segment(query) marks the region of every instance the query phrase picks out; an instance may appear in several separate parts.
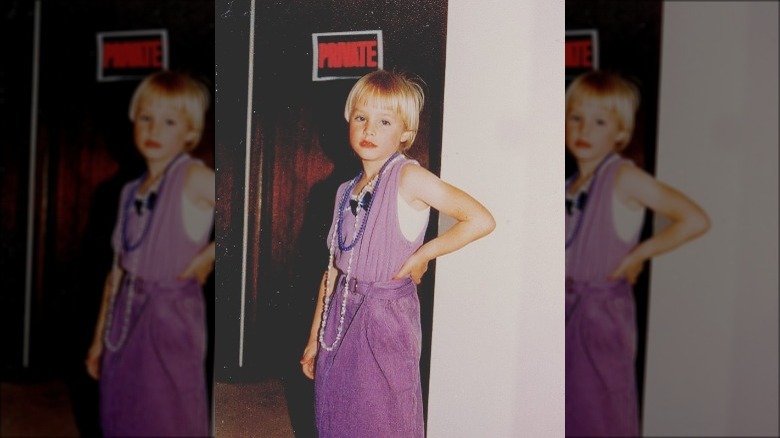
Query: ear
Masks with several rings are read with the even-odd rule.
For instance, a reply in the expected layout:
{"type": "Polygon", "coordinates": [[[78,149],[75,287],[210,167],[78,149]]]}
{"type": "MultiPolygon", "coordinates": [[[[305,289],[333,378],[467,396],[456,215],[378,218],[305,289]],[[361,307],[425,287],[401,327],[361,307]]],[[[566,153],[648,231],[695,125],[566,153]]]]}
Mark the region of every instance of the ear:
{"type": "Polygon", "coordinates": [[[400,139],[401,143],[405,143],[409,141],[414,133],[413,131],[404,131],[401,136],[400,139]]]}
{"type": "Polygon", "coordinates": [[[627,131],[623,130],[622,130],[617,133],[615,140],[616,145],[619,146],[624,146],[627,141],[629,137],[627,131]]]}
{"type": "Polygon", "coordinates": [[[199,135],[197,131],[191,130],[187,133],[187,134],[185,139],[187,144],[194,147],[194,143],[198,140],[199,135]]]}

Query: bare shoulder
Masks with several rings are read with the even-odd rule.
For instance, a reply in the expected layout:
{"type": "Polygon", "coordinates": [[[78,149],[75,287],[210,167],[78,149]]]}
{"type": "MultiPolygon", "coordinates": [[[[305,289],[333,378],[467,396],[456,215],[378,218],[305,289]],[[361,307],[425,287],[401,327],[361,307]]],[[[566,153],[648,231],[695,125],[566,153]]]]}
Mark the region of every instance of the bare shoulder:
{"type": "Polygon", "coordinates": [[[619,195],[622,194],[629,196],[635,194],[639,191],[648,189],[659,183],[654,177],[644,170],[630,162],[621,164],[617,170],[615,177],[615,189],[619,195]]]}
{"type": "Polygon", "coordinates": [[[630,182],[645,178],[653,178],[651,175],[631,162],[625,162],[620,164],[617,170],[616,175],[616,184],[627,181],[630,182]]]}
{"type": "Polygon", "coordinates": [[[640,205],[662,213],[667,213],[684,204],[691,204],[691,201],[676,189],[656,179],[647,172],[634,165],[622,165],[616,174],[615,189],[618,198],[629,206],[640,205]]]}
{"type": "Polygon", "coordinates": [[[655,183],[655,179],[649,174],[642,169],[630,162],[620,164],[615,175],[614,189],[617,199],[630,209],[638,209],[642,208],[644,203],[640,201],[642,192],[655,183]]]}
{"type": "Polygon", "coordinates": [[[400,184],[404,185],[408,185],[415,182],[420,182],[425,179],[434,178],[439,179],[434,174],[426,169],[418,163],[414,161],[405,162],[400,172],[400,184]]]}
{"type": "Polygon", "coordinates": [[[207,206],[213,206],[215,201],[215,172],[207,166],[199,162],[194,162],[189,164],[185,172],[184,190],[187,195],[193,202],[207,206]]]}
{"type": "Polygon", "coordinates": [[[415,162],[406,162],[400,170],[399,181],[399,192],[402,198],[416,209],[421,210],[428,207],[429,203],[425,202],[426,197],[426,191],[440,179],[431,172],[415,162]]]}
{"type": "Polygon", "coordinates": [[[215,181],[215,173],[212,169],[200,162],[193,162],[188,165],[185,174],[185,183],[187,186],[194,185],[213,185],[215,181]]]}
{"type": "Polygon", "coordinates": [[[186,172],[187,178],[214,178],[215,172],[209,167],[199,161],[193,161],[187,166],[186,172]]]}

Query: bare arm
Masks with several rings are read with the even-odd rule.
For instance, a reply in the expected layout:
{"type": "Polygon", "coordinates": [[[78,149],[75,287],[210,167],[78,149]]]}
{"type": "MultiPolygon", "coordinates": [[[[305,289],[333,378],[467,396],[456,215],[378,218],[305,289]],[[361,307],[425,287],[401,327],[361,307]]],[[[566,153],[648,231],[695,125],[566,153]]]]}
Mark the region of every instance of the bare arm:
{"type": "Polygon", "coordinates": [[[427,268],[428,262],[442,255],[453,252],[493,231],[495,227],[495,220],[488,210],[471,196],[459,189],[446,183],[430,172],[420,166],[408,165],[402,168],[399,189],[402,198],[416,209],[420,210],[429,206],[455,219],[457,223],[444,233],[419,248],[404,264],[394,278],[402,278],[409,274],[416,284],[420,281],[427,268]]]}
{"type": "Polygon", "coordinates": [[[627,205],[646,207],[670,219],[672,223],[663,230],[635,247],[626,257],[609,278],[616,279],[624,276],[633,283],[641,270],[644,262],[656,256],[670,251],[691,240],[704,234],[710,227],[710,221],[705,211],[693,201],[677,190],[656,180],[644,171],[632,165],[624,165],[617,171],[615,188],[618,198],[627,205]]]}
{"type": "Polygon", "coordinates": [[[102,299],[92,343],[88,351],[85,361],[88,374],[95,379],[99,379],[100,373],[100,360],[103,350],[103,335],[108,304],[111,298],[112,293],[118,288],[118,283],[121,279],[123,272],[121,268],[114,266],[107,276],[105,281],[102,299]]]}
{"type": "Polygon", "coordinates": [[[326,290],[326,276],[329,276],[330,290],[327,292],[330,296],[335,286],[336,277],[338,272],[337,268],[332,268],[329,273],[324,273],[320,284],[319,291],[312,324],[310,332],[310,336],[304,351],[303,356],[300,362],[305,375],[311,379],[315,379],[314,372],[314,368],[316,356],[318,349],[318,338],[326,290]]]}
{"type": "MultiPolygon", "coordinates": [[[[185,176],[184,193],[197,208],[213,211],[215,206],[215,176],[214,171],[207,167],[199,164],[193,164],[188,167],[185,176]]],[[[214,267],[215,255],[215,242],[212,241],[198,253],[179,276],[182,279],[191,277],[195,277],[200,284],[204,284],[214,267]]]]}

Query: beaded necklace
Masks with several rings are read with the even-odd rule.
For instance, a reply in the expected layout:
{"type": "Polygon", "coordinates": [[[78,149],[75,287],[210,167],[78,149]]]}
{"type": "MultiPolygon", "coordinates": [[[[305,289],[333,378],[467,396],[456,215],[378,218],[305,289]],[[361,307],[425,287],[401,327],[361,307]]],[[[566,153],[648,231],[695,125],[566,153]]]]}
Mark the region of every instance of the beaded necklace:
{"type": "MultiPolygon", "coordinates": [[[[122,245],[125,252],[133,251],[138,248],[146,236],[150,228],[156,209],[149,209],[149,217],[145,224],[141,234],[136,242],[131,242],[127,232],[128,218],[131,207],[136,199],[138,190],[142,182],[148,173],[148,171],[141,176],[132,188],[131,192],[126,201],[123,210],[124,214],[123,218],[122,235],[122,245]]],[[[171,160],[166,166],[162,174],[155,198],[159,196],[163,189],[167,173],[172,166],[179,161],[183,154],[181,152],[171,160]]]]}
{"type": "MultiPolygon", "coordinates": [[[[353,232],[354,236],[353,241],[347,246],[343,232],[343,218],[346,206],[352,191],[357,183],[363,175],[363,170],[352,180],[346,189],[339,206],[337,221],[337,228],[331,238],[329,249],[329,257],[327,269],[325,275],[325,295],[322,320],[319,335],[319,343],[327,351],[332,351],[340,340],[342,335],[345,318],[347,300],[349,293],[349,284],[351,280],[351,268],[354,254],[353,250],[360,240],[365,230],[371,207],[376,196],[372,195],[368,201],[368,205],[364,210],[362,221],[356,216],[353,232]],[[327,293],[330,289],[330,273],[334,265],[334,258],[337,235],[338,237],[338,247],[342,253],[346,251],[350,253],[343,289],[339,321],[335,340],[329,347],[326,343],[324,337],[327,321],[331,296],[327,293]]],[[[383,165],[377,174],[361,191],[359,197],[366,195],[370,190],[375,191],[379,189],[382,177],[385,172],[393,162],[401,156],[400,152],[396,152],[383,165]]]]}
{"type": "MultiPolygon", "coordinates": [[[[575,225],[571,235],[565,242],[565,248],[568,249],[572,244],[579,233],[588,203],[584,202],[583,201],[579,214],[576,219],[575,225]]],[[[595,187],[597,177],[600,169],[611,157],[615,156],[615,153],[610,153],[601,160],[593,172],[590,183],[590,187],[595,187]]],[[[565,187],[567,191],[571,185],[577,178],[580,172],[575,172],[566,183],[565,187]]]]}
{"type": "MultiPolygon", "coordinates": [[[[132,304],[134,293],[134,278],[127,276],[123,281],[128,281],[127,302],[123,316],[122,327],[118,341],[115,345],[110,339],[110,332],[113,322],[113,312],[120,279],[112,278],[112,289],[106,315],[106,319],[103,336],[104,344],[109,351],[116,352],[123,346],[129,331],[130,320],[132,312],[132,304]]],[[[156,209],[149,209],[149,215],[137,241],[131,243],[127,226],[138,189],[147,173],[144,173],[133,186],[123,208],[122,243],[122,254],[127,255],[139,248],[149,231],[156,209]]],[[[162,174],[157,191],[157,197],[161,196],[167,174],[180,160],[184,154],[180,153],[167,164],[162,174]]],[[[137,270],[139,261],[139,254],[134,252],[133,261],[133,269],[130,275],[134,275],[137,270]]],[[[119,264],[119,253],[115,252],[112,267],[112,273],[117,272],[119,264]]]]}

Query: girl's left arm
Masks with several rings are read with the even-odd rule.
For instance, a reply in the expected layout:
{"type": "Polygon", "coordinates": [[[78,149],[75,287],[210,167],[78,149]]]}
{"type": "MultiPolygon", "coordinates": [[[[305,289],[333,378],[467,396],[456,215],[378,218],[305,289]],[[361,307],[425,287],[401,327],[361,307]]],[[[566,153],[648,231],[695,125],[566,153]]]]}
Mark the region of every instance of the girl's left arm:
{"type": "Polygon", "coordinates": [[[420,247],[403,265],[394,278],[398,279],[410,275],[414,282],[419,284],[423,275],[427,270],[428,262],[442,255],[453,252],[493,231],[496,225],[493,216],[483,205],[462,190],[446,183],[419,165],[406,165],[401,171],[399,186],[399,191],[403,199],[415,208],[421,210],[429,206],[457,220],[456,224],[444,233],[420,247]]]}
{"type": "MultiPolygon", "coordinates": [[[[202,209],[209,209],[213,211],[215,206],[215,175],[213,170],[201,164],[194,164],[189,166],[186,172],[184,186],[184,196],[188,196],[195,206],[202,209]]],[[[200,284],[204,284],[214,267],[215,255],[215,242],[211,241],[205,248],[198,253],[179,276],[180,280],[194,276],[200,284]]]]}
{"type": "Polygon", "coordinates": [[[616,270],[611,274],[610,279],[625,277],[632,283],[634,283],[645,262],[655,256],[669,251],[705,233],[710,227],[710,221],[705,211],[693,201],[676,189],[660,182],[644,171],[632,165],[624,165],[617,171],[615,188],[618,199],[629,205],[642,205],[670,219],[672,223],[663,230],[635,247],[623,260],[616,270]]]}

